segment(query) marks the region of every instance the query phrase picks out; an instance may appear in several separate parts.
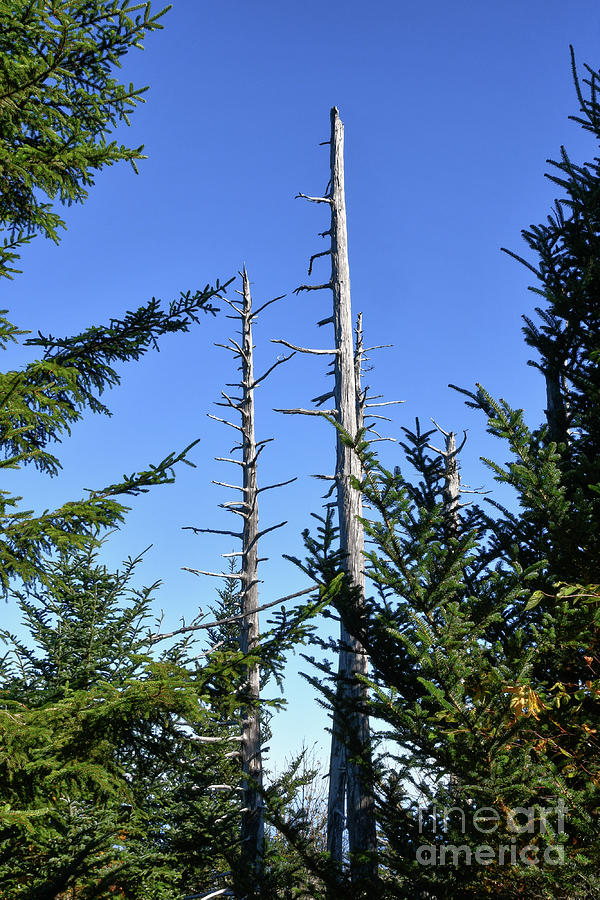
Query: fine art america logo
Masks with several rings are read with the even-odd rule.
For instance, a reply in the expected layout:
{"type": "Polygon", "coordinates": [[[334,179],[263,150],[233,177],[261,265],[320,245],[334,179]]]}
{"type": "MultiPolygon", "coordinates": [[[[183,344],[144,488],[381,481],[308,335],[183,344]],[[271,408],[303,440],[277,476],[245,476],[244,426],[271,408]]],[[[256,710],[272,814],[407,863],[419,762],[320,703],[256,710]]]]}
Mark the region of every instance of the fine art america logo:
{"type": "Polygon", "coordinates": [[[484,843],[477,845],[439,843],[423,844],[417,848],[416,859],[422,866],[497,865],[560,865],[564,863],[564,845],[556,842],[565,832],[566,807],[561,799],[555,807],[516,807],[502,816],[493,807],[484,807],[466,812],[459,807],[440,808],[435,805],[426,809],[419,809],[419,834],[423,834],[425,821],[427,832],[442,836],[451,827],[464,835],[467,831],[467,815],[473,829],[481,835],[490,835],[495,833],[505,820],[509,843],[501,843],[494,846],[484,843]],[[540,847],[536,841],[525,844],[522,835],[547,835],[540,847]]]}

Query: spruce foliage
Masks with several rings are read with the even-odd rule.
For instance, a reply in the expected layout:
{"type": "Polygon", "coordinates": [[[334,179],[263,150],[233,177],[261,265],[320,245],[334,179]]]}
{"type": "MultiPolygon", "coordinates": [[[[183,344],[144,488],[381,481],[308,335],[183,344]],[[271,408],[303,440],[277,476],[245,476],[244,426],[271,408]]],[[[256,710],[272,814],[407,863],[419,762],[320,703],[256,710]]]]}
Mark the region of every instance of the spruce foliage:
{"type": "MultiPolygon", "coordinates": [[[[84,202],[96,171],[116,162],[140,160],[142,148],[132,149],[108,140],[109,132],[129,115],[146,90],[121,84],[114,74],[123,56],[132,48],[140,46],[144,35],[162,27],[159,20],[166,10],[152,14],[149,3],[133,4],[125,0],[63,0],[49,4],[46,0],[2,2],[0,6],[0,227],[6,234],[0,254],[0,275],[10,275],[20,247],[38,233],[56,240],[64,222],[54,208],[55,202],[84,202]]],[[[40,334],[23,342],[38,354],[21,369],[0,373],[1,467],[16,469],[30,464],[52,477],[60,472],[60,460],[51,447],[65,438],[87,410],[109,413],[101,394],[119,383],[118,364],[139,358],[165,334],[186,331],[204,314],[217,312],[214,302],[222,285],[183,293],[167,306],[155,298],[102,326],[91,327],[77,335],[57,338],[40,334]]],[[[21,498],[4,491],[0,495],[0,585],[5,591],[13,578],[45,581],[43,554],[85,547],[97,527],[111,528],[122,521],[126,508],[118,497],[136,494],[172,480],[174,464],[184,460],[189,447],[107,485],[89,491],[88,495],[36,515],[21,505],[21,498]]],[[[25,334],[5,316],[6,309],[0,315],[0,349],[21,341],[25,334]]]]}
{"type": "MultiPolygon", "coordinates": [[[[215,313],[214,299],[222,288],[217,282],[216,287],[186,294],[164,309],[156,299],[106,326],[89,328],[80,335],[58,339],[39,335],[24,343],[43,349],[42,358],[31,362],[22,369],[0,374],[2,436],[0,442],[4,457],[0,462],[0,467],[17,469],[30,464],[52,477],[61,471],[60,461],[50,447],[63,439],[86,410],[110,413],[101,399],[102,392],[120,381],[115,363],[139,359],[163,334],[187,331],[202,313],[215,313]]],[[[122,521],[127,508],[117,497],[134,496],[154,485],[169,483],[173,478],[173,467],[186,458],[192,444],[179,453],[173,453],[142,471],[125,475],[113,484],[91,491],[84,498],[67,502],[57,509],[36,515],[20,506],[21,498],[4,491],[0,496],[0,583],[5,589],[14,575],[27,581],[46,578],[42,556],[54,549],[61,552],[73,547],[84,547],[96,527],[112,527],[122,521]]],[[[4,318],[0,318],[0,345],[16,340],[21,333],[4,318]]]]}
{"type": "Polygon", "coordinates": [[[214,656],[194,658],[188,638],[156,654],[157,636],[150,627],[150,605],[158,585],[137,589],[131,583],[142,557],[127,560],[120,571],[111,572],[98,561],[96,549],[69,554],[52,563],[52,591],[37,587],[18,596],[28,634],[26,642],[3,632],[8,647],[0,672],[0,747],[0,792],[4,801],[0,819],[0,884],[9,897],[55,897],[68,889],[80,898],[105,898],[115,894],[135,898],[157,897],[174,900],[191,887],[202,889],[226,863],[227,851],[235,842],[230,823],[232,801],[209,786],[221,783],[231,764],[224,755],[229,745],[198,744],[195,736],[210,734],[217,717],[222,723],[233,717],[240,668],[239,655],[225,650],[214,656]]]}
{"type": "Polygon", "coordinates": [[[142,98],[146,89],[123,83],[114,75],[125,53],[139,46],[146,35],[162,27],[160,20],[167,8],[152,14],[150,2],[134,3],[124,0],[1,0],[0,11],[0,228],[5,234],[0,252],[0,276],[13,277],[20,248],[38,233],[56,242],[65,223],[55,206],[56,201],[69,204],[84,201],[97,171],[122,160],[134,165],[142,156],[143,147],[131,148],[108,139],[110,131],[122,122],[129,123],[128,117],[142,98]]]}
{"type": "MultiPolygon", "coordinates": [[[[220,795],[207,787],[219,781],[224,751],[196,743],[197,731],[213,715],[225,720],[239,676],[238,653],[225,649],[209,661],[192,655],[186,639],[161,653],[147,623],[154,586],[139,590],[130,585],[139,559],[128,560],[119,572],[109,572],[96,557],[101,532],[121,522],[127,509],[122,499],[172,481],[174,465],[185,460],[192,445],[53,510],[34,513],[7,491],[0,493],[0,581],[5,592],[19,601],[28,638],[2,633],[8,648],[0,666],[0,889],[2,896],[36,898],[113,896],[175,898],[189,889],[202,889],[228,845],[227,831],[217,824],[228,811],[220,795]],[[178,825],[189,822],[187,835],[178,825]]],[[[110,139],[110,133],[142,99],[143,89],[121,84],[114,74],[124,54],[161,26],[149,3],[133,4],[125,0],[67,0],[59,2],[0,2],[0,226],[5,234],[0,255],[0,274],[12,277],[21,247],[38,233],[57,241],[64,222],[55,205],[84,201],[97,171],[116,162],[142,159],[142,147],[131,149],[110,139]]],[[[166,334],[187,331],[207,313],[215,313],[221,284],[183,293],[166,306],[156,299],[71,337],[39,334],[23,341],[34,353],[22,369],[0,373],[2,467],[16,469],[29,465],[52,477],[62,470],[56,447],[87,411],[110,414],[102,394],[119,383],[121,363],[139,359],[166,334]]],[[[25,334],[3,314],[0,318],[0,346],[22,341],[25,334]]]]}

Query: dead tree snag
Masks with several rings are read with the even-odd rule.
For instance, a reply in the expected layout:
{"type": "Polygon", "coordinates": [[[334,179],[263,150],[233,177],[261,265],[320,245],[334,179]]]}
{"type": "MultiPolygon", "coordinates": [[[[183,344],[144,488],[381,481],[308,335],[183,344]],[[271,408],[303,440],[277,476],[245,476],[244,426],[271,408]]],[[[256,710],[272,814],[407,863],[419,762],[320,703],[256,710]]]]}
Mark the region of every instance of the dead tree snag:
{"type": "MultiPolygon", "coordinates": [[[[327,845],[332,859],[341,865],[343,858],[343,832],[347,823],[352,876],[355,881],[371,878],[375,873],[376,830],[374,800],[366,775],[370,753],[370,732],[368,715],[364,708],[365,688],[358,676],[366,675],[368,670],[367,656],[359,641],[349,634],[341,623],[338,677],[338,702],[333,718],[329,784],[327,845]]],[[[330,160],[330,193],[324,197],[297,195],[310,201],[329,205],[331,213],[330,229],[322,234],[331,238],[330,248],[311,257],[309,274],[315,259],[321,256],[331,256],[331,278],[327,283],[315,286],[303,284],[297,291],[329,289],[333,292],[333,310],[331,316],[320,321],[319,325],[331,323],[334,329],[334,348],[327,350],[311,350],[278,341],[301,352],[332,354],[333,391],[315,398],[316,410],[295,409],[283,411],[333,416],[342,430],[354,439],[359,429],[357,416],[362,414],[364,399],[360,397],[355,365],[350,286],[344,178],[344,129],[336,107],[331,112],[330,160]],[[332,397],[335,408],[324,410],[320,407],[332,397]]],[[[359,604],[364,600],[364,530],[359,520],[362,513],[362,496],[352,480],[361,476],[361,466],[355,451],[344,442],[338,433],[335,476],[340,542],[349,583],[355,588],[359,604]]],[[[362,346],[358,358],[362,358],[362,346]]]]}
{"type": "Polygon", "coordinates": [[[254,374],[253,324],[261,311],[273,301],[269,301],[253,312],[249,280],[244,266],[242,278],[241,302],[226,300],[241,328],[241,342],[231,337],[228,344],[219,345],[230,351],[239,364],[240,378],[238,383],[231,386],[237,394],[233,396],[224,391],[218,405],[240,417],[238,422],[216,416],[209,416],[238,431],[239,437],[231,452],[239,452],[242,458],[218,457],[219,461],[233,463],[242,469],[241,485],[218,481],[213,483],[242,493],[241,498],[224,502],[221,506],[242,520],[241,531],[204,528],[193,528],[196,533],[216,533],[240,539],[242,550],[223,555],[227,557],[234,555],[240,557],[240,572],[235,574],[188,569],[196,574],[239,579],[241,600],[240,623],[240,649],[248,658],[245,684],[242,692],[243,712],[240,756],[242,769],[241,856],[242,871],[246,873],[251,885],[258,886],[263,867],[264,837],[264,811],[261,791],[263,778],[260,720],[260,666],[254,657],[259,645],[259,610],[273,604],[259,605],[259,543],[262,536],[287,524],[283,522],[259,531],[259,494],[263,491],[289,484],[295,479],[258,488],[257,465],[261,451],[271,438],[257,441],[255,433],[255,390],[279,365],[291,358],[292,353],[280,358],[259,377],[254,374]]]}

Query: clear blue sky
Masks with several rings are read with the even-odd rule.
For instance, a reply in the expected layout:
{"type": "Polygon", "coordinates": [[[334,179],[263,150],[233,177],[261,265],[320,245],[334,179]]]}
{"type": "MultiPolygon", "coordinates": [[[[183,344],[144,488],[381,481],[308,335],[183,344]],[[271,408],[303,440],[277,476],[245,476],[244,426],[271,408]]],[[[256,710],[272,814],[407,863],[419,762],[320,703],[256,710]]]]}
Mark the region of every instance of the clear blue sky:
{"type": "MultiPolygon", "coordinates": [[[[247,262],[256,304],[286,291],[289,297],[265,313],[256,332],[258,367],[273,360],[276,350],[268,339],[281,336],[308,346],[326,346],[331,339],[314,323],[329,314],[330,298],[325,292],[293,296],[291,291],[306,278],[307,260],[323,246],[317,233],[327,227],[325,209],[293,199],[296,192],[318,193],[327,183],[327,147],[330,107],[337,104],[346,127],[346,175],[353,305],[364,313],[368,343],[395,343],[377,357],[371,384],[406,402],[396,409],[389,433],[433,415],[445,428],[469,428],[469,443],[463,455],[463,479],[473,485],[492,482],[477,457],[505,451],[488,445],[482,422],[447,386],[449,381],[470,387],[478,380],[538,421],[544,402],[543,384],[526,361],[519,316],[533,308],[528,273],[499,251],[502,245],[521,250],[520,229],[545,218],[555,191],[542,175],[563,142],[577,161],[592,156],[596,149],[566,117],[576,111],[567,46],[573,42],[579,61],[600,67],[600,8],[591,0],[509,0],[503,3],[457,2],[402,3],[397,0],[271,2],[176,0],[160,31],[126,61],[125,76],[151,87],[124,140],[147,145],[139,177],[123,166],[101,174],[86,206],[68,209],[68,230],[59,248],[37,239],[23,254],[24,274],[3,287],[4,303],[20,327],[65,335],[120,314],[155,295],[165,300],[217,278],[226,279],[247,262]]],[[[157,605],[165,608],[169,626],[213,600],[215,585],[180,571],[182,565],[214,570],[231,547],[222,539],[182,532],[183,525],[227,527],[229,519],[216,507],[225,497],[210,479],[229,480],[232,473],[212,460],[229,449],[227,429],[205,418],[225,382],[231,381],[230,356],[212,345],[226,339],[231,322],[222,316],[202,322],[192,334],[163,341],[161,352],[123,370],[123,385],[109,396],[114,418],[89,417],[63,447],[64,473],[52,482],[21,472],[9,483],[36,509],[54,505],[156,460],[199,437],[194,470],[182,466],[177,483],[136,500],[127,525],[106,548],[110,563],[153,544],[142,573],[145,582],[164,579],[157,605]]],[[[300,533],[319,506],[320,485],[307,476],[332,469],[333,435],[324,422],[276,417],[272,407],[305,405],[324,389],[324,364],[317,358],[296,358],[257,396],[259,437],[278,436],[263,456],[262,483],[299,475],[295,486],[263,495],[262,524],[289,518],[288,528],[265,540],[264,602],[305,585],[297,572],[280,558],[282,552],[301,553],[300,533]]],[[[293,669],[289,681],[290,708],[272,741],[276,757],[320,735],[324,721],[293,669]]],[[[6,606],[8,625],[15,622],[15,609],[6,606]]]]}

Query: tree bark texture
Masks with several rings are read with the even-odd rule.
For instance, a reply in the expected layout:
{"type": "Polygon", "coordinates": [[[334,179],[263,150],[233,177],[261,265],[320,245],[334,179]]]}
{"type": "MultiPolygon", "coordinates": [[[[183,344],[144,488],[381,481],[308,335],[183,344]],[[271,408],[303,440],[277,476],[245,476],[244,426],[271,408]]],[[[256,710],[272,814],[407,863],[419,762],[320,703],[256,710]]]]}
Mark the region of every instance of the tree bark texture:
{"type": "MultiPolygon", "coordinates": [[[[242,444],[244,523],[242,541],[242,628],[240,642],[242,653],[253,653],[259,637],[258,546],[258,511],[257,454],[255,426],[252,315],[252,300],[246,268],[241,276],[243,281],[241,322],[242,326],[241,380],[242,400],[240,407],[242,422],[242,444]]],[[[260,696],[260,671],[257,662],[247,666],[247,695],[249,703],[244,717],[242,733],[242,762],[244,797],[241,828],[242,858],[250,871],[259,874],[262,869],[264,837],[264,818],[263,801],[258,788],[262,787],[262,769],[260,723],[258,704],[260,696]]]]}
{"type": "MultiPolygon", "coordinates": [[[[342,623],[340,634],[340,649],[338,673],[338,708],[334,714],[331,743],[327,846],[333,860],[341,864],[343,852],[343,833],[345,818],[347,822],[352,876],[356,881],[372,877],[377,870],[374,861],[358,862],[352,855],[374,853],[376,849],[376,833],[374,799],[360,757],[368,761],[370,744],[369,716],[362,708],[366,699],[366,688],[355,676],[368,673],[368,659],[359,641],[349,634],[342,623]]],[[[344,129],[336,107],[331,112],[330,168],[331,172],[331,286],[333,294],[333,320],[336,354],[334,361],[334,391],[337,419],[341,427],[354,439],[358,431],[357,413],[360,386],[356,376],[352,321],[344,177],[344,129]]],[[[352,478],[361,476],[360,463],[354,451],[343,443],[338,434],[336,468],[338,518],[341,550],[345,555],[344,566],[349,580],[364,601],[364,530],[359,520],[362,515],[362,496],[352,483],[352,478]]]]}
{"type": "Polygon", "coordinates": [[[459,513],[460,501],[460,475],[458,465],[455,433],[451,431],[446,434],[446,451],[444,455],[444,469],[445,473],[444,494],[444,501],[446,525],[449,537],[458,538],[460,529],[460,517],[459,513]]]}

